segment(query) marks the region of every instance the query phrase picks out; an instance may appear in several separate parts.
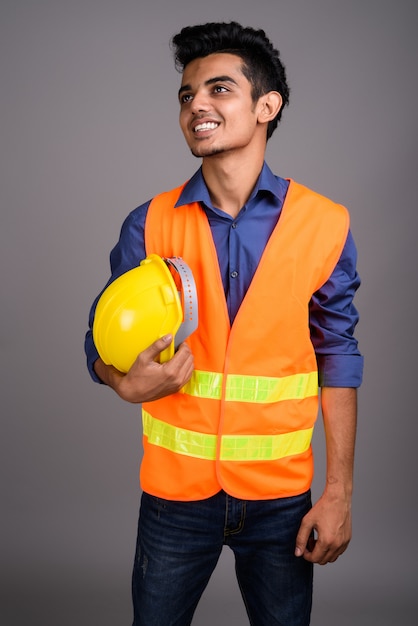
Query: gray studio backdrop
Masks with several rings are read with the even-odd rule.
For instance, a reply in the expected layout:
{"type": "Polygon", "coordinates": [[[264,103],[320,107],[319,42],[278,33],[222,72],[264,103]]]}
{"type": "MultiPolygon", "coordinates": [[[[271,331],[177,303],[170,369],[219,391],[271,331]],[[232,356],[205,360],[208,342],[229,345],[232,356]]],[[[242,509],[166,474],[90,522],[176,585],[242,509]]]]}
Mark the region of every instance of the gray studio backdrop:
{"type": "MultiPolygon", "coordinates": [[[[336,564],[317,569],[312,626],[412,626],[417,620],[417,426],[416,391],[417,242],[416,177],[417,160],[416,3],[412,0],[211,0],[210,4],[179,0],[4,0],[0,1],[1,197],[1,482],[1,626],[122,626],[131,623],[130,580],[139,498],[138,473],[141,451],[139,408],[122,403],[109,389],[92,384],[84,367],[83,341],[91,301],[108,278],[108,255],[127,213],[156,193],[182,183],[199,165],[187,151],[178,127],[176,93],[180,78],[174,69],[168,41],[185,24],[233,19],[264,29],[282,52],[292,90],[291,103],[268,149],[268,161],[275,172],[292,177],[350,207],[363,284],[356,301],[362,316],[357,332],[366,360],[365,382],[361,391],[354,506],[354,538],[348,552],[336,564]]],[[[235,581],[230,553],[226,551],[196,613],[195,626],[248,624],[235,581]]],[[[320,425],[315,436],[317,471],[315,495],[321,490],[324,464],[320,425]]]]}

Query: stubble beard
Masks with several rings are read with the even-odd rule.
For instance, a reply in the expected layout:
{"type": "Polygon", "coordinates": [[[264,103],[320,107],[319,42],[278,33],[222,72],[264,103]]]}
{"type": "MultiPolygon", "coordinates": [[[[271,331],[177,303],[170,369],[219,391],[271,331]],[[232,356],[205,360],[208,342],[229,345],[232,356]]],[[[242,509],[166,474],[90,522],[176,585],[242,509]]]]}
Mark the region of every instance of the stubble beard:
{"type": "Polygon", "coordinates": [[[208,157],[215,156],[228,152],[229,148],[225,146],[219,146],[207,147],[201,146],[198,148],[190,148],[192,155],[198,158],[208,157]]]}

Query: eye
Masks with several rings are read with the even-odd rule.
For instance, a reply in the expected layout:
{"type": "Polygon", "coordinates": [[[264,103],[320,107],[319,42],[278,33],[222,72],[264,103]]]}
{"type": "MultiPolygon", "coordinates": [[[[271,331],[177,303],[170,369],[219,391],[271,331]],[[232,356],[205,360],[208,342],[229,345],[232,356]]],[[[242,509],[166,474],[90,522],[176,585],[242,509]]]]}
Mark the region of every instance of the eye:
{"type": "Polygon", "coordinates": [[[190,102],[192,100],[193,96],[190,94],[184,93],[186,94],[182,94],[180,98],[180,103],[182,104],[186,104],[190,102]]]}
{"type": "Polygon", "coordinates": [[[223,93],[228,91],[229,90],[225,87],[221,85],[216,85],[214,88],[214,92],[217,93],[223,93]]]}

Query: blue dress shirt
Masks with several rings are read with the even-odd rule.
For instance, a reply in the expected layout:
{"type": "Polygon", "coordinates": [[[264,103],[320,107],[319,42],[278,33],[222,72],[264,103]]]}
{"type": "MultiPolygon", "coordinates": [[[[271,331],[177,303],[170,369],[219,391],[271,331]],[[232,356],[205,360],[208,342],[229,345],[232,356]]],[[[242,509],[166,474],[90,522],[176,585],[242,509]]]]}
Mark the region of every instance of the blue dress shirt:
{"type": "MultiPolygon", "coordinates": [[[[199,201],[207,216],[217,253],[231,324],[249,287],[267,242],[280,216],[289,182],[273,174],[265,162],[251,196],[235,218],[213,206],[201,170],[197,171],[184,188],[176,206],[199,201]]],[[[350,231],[341,256],[330,278],[312,297],[309,310],[311,338],[317,358],[320,385],[332,387],[359,387],[362,379],[363,361],[353,334],[358,320],[358,314],[352,300],[360,282],[356,269],[357,251],[350,231]]],[[[119,241],[110,254],[111,276],[108,284],[125,272],[138,265],[146,255],[144,240],[144,225],[150,200],[130,213],[123,224],[119,241]]],[[[97,298],[90,311],[90,329],[86,336],[85,346],[89,371],[95,381],[100,382],[93,370],[93,363],[99,357],[92,338],[91,330],[97,298]]]]}

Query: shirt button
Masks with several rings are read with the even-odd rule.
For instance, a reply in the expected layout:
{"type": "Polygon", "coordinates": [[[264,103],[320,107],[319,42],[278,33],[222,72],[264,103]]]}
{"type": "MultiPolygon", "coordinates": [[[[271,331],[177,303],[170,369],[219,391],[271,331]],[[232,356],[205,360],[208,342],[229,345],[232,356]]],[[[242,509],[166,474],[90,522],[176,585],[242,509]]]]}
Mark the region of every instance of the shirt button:
{"type": "Polygon", "coordinates": [[[233,229],[237,228],[237,223],[235,222],[232,223],[232,227],[233,229]]]}
{"type": "Polygon", "coordinates": [[[232,271],[230,275],[232,279],[233,278],[236,278],[238,276],[238,272],[236,271],[232,271]]]}

